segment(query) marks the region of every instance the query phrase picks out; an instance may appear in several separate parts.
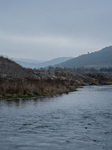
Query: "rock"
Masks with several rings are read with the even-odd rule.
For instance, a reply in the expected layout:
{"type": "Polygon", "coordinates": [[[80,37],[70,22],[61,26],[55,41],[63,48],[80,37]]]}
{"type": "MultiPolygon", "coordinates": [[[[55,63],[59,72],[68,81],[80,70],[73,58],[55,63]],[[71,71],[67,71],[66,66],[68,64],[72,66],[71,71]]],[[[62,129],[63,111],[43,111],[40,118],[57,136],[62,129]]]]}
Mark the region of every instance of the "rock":
{"type": "Polygon", "coordinates": [[[64,77],[60,77],[60,80],[66,80],[66,78],[64,77]]]}
{"type": "Polygon", "coordinates": [[[54,79],[56,79],[58,78],[54,75],[52,75],[53,80],[54,79]]]}

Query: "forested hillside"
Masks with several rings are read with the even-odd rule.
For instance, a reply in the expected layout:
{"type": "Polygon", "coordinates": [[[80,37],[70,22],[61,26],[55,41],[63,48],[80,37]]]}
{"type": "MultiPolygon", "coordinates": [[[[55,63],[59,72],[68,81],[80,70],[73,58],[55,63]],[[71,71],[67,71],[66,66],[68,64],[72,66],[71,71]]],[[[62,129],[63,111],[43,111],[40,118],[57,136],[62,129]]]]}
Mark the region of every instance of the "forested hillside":
{"type": "Polygon", "coordinates": [[[65,62],[61,63],[55,66],[62,67],[67,67],[71,68],[76,67],[83,67],[81,66],[88,67],[100,68],[105,67],[112,67],[112,46],[108,47],[107,47],[99,51],[98,51],[91,53],[85,54],[75,58],[69,60],[65,62]]]}

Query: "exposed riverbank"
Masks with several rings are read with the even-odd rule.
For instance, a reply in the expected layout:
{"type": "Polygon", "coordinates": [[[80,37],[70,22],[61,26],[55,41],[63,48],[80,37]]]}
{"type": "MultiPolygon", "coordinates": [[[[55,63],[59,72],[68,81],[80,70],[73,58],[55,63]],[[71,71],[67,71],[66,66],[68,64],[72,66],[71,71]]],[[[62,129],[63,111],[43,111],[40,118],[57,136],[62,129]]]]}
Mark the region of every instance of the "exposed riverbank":
{"type": "MultiPolygon", "coordinates": [[[[112,77],[104,74],[78,74],[74,72],[60,71],[55,71],[57,72],[51,71],[38,71],[37,76],[36,78],[22,79],[7,79],[1,78],[0,81],[0,99],[14,98],[14,99],[22,97],[33,97],[40,96],[53,95],[71,92],[71,91],[75,91],[79,86],[94,85],[108,85],[112,84],[112,77]]],[[[36,76],[36,73],[35,74],[36,76]]]]}
{"type": "Polygon", "coordinates": [[[62,71],[52,70],[46,70],[28,69],[24,68],[19,65],[12,60],[5,58],[2,56],[0,56],[0,99],[10,98],[14,98],[15,99],[21,97],[33,97],[38,96],[53,95],[71,92],[71,91],[75,91],[79,86],[92,85],[108,85],[112,84],[112,75],[108,75],[99,73],[95,74],[87,73],[89,74],[77,73],[73,71],[61,70],[62,71]]]}

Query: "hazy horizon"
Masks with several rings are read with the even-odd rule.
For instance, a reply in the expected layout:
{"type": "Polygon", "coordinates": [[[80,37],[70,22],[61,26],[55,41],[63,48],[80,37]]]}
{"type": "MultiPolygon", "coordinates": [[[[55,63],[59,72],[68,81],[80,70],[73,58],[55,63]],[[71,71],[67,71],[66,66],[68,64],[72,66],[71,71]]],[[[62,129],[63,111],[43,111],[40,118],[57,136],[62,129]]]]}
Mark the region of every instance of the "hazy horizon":
{"type": "Polygon", "coordinates": [[[21,1],[9,0],[11,1],[5,0],[0,0],[0,44],[1,48],[0,49],[0,54],[7,56],[10,58],[21,58],[39,60],[45,61],[53,59],[60,57],[77,57],[80,55],[93,52],[98,51],[105,47],[112,45],[111,41],[112,37],[112,32],[111,28],[112,24],[112,10],[111,8],[112,4],[112,0],[104,1],[106,0],[99,1],[85,0],[87,1],[77,0],[63,0],[59,1],[51,0],[25,0],[21,1]]]}

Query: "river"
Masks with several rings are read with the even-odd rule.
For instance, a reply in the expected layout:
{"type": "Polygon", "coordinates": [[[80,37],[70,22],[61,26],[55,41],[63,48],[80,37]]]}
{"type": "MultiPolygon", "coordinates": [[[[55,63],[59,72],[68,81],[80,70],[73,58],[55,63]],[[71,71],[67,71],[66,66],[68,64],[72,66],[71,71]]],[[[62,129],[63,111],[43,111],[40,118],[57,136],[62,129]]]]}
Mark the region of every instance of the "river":
{"type": "Polygon", "coordinates": [[[86,86],[83,88],[78,88],[77,92],[72,92],[68,94],[64,94],[60,96],[46,97],[42,97],[29,99],[9,100],[1,100],[0,103],[0,150],[112,150],[112,86],[86,86]]]}

